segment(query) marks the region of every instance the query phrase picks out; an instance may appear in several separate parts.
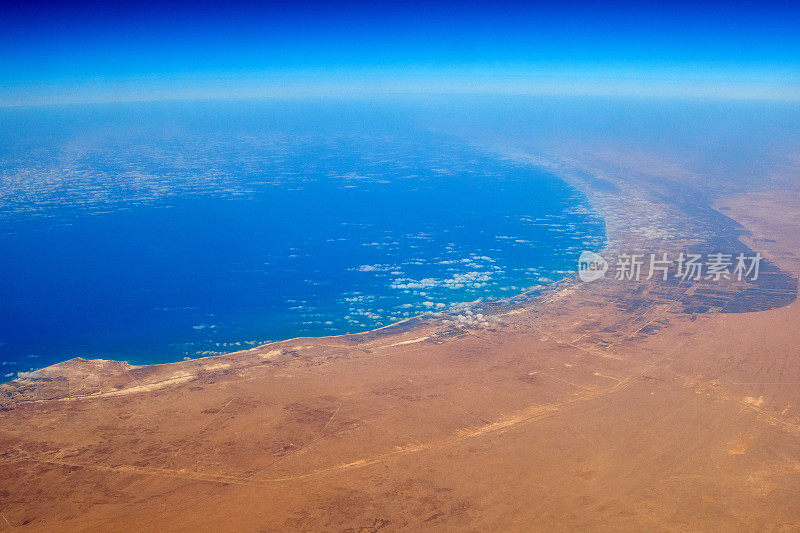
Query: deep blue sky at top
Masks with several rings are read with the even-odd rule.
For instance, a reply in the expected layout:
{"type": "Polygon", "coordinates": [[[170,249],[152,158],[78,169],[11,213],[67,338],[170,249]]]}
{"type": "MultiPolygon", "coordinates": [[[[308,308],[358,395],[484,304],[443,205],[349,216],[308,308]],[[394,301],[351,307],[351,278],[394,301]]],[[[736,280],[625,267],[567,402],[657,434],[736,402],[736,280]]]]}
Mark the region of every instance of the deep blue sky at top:
{"type": "Polygon", "coordinates": [[[522,67],[547,68],[681,68],[754,69],[758,72],[790,72],[795,76],[800,69],[800,3],[774,3],[696,2],[682,6],[612,2],[511,3],[507,2],[436,3],[426,2],[348,2],[335,5],[302,1],[249,5],[162,1],[129,3],[99,2],[5,2],[0,17],[0,84],[7,92],[42,84],[75,83],[160,77],[266,74],[287,70],[335,72],[345,70],[421,68],[425,69],[522,67]]]}

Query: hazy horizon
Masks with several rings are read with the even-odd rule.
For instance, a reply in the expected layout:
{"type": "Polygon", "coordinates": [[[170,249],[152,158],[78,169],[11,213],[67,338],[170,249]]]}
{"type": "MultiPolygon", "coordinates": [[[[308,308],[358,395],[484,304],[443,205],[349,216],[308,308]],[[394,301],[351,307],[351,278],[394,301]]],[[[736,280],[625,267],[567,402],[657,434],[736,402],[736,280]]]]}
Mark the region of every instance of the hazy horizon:
{"type": "Polygon", "coordinates": [[[0,106],[155,100],[319,96],[343,97],[403,94],[512,94],[797,100],[800,96],[800,39],[798,10],[790,3],[765,6],[705,2],[689,6],[660,7],[621,3],[597,5],[579,1],[561,5],[518,4],[449,6],[408,2],[381,7],[364,2],[350,2],[336,7],[305,1],[287,6],[228,6],[224,9],[207,4],[113,4],[80,2],[67,4],[11,3],[0,25],[5,42],[0,51],[0,106]]]}

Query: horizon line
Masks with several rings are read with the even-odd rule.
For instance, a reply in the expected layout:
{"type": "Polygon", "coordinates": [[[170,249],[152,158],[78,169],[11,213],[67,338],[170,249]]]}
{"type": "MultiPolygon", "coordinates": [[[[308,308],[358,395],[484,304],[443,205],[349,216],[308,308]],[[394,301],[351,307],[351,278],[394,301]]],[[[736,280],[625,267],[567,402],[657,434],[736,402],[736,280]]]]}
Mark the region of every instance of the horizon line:
{"type": "Polygon", "coordinates": [[[186,75],[167,77],[147,77],[19,84],[0,89],[0,107],[6,108],[93,104],[217,100],[333,98],[338,99],[358,99],[382,97],[493,96],[594,97],[737,100],[800,102],[800,74],[784,72],[765,77],[765,70],[735,72],[717,71],[650,71],[644,75],[635,69],[586,72],[554,71],[495,71],[487,70],[430,72],[410,69],[401,71],[357,71],[334,75],[328,72],[225,73],[206,75],[186,75]]]}

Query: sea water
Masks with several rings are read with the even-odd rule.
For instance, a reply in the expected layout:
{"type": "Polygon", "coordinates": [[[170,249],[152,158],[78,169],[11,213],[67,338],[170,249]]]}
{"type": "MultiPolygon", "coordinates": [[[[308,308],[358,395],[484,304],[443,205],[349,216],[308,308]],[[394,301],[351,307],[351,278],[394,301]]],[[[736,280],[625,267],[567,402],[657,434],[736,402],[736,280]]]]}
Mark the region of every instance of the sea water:
{"type": "Polygon", "coordinates": [[[504,160],[492,152],[427,128],[421,117],[402,106],[374,103],[284,102],[142,104],[6,110],[0,116],[0,367],[4,379],[72,357],[124,359],[136,364],[174,361],[243,349],[272,340],[365,331],[423,313],[436,313],[457,302],[499,299],[551,283],[573,271],[579,251],[602,246],[605,225],[578,191],[541,169],[504,160]]]}

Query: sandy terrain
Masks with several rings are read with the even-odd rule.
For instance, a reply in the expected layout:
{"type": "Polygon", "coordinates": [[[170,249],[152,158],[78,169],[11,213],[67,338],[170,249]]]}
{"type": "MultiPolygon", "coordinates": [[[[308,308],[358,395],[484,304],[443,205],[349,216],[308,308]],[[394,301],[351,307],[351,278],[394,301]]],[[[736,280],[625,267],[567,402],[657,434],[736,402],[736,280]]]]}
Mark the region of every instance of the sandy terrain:
{"type": "Polygon", "coordinates": [[[610,256],[625,249],[676,250],[686,247],[739,246],[762,252],[773,265],[759,284],[714,286],[708,283],[625,282],[608,279],[592,283],[564,282],[542,295],[499,310],[478,306],[453,311],[465,318],[457,325],[435,317],[370,334],[336,338],[297,339],[224,356],[144,368],[108,361],[69,361],[4,386],[0,417],[0,527],[40,530],[339,530],[346,531],[411,530],[525,531],[536,530],[800,530],[800,305],[795,301],[800,255],[800,194],[790,190],[766,190],[698,200],[674,192],[693,176],[674,173],[675,180],[625,180],[563,163],[551,166],[586,191],[608,222],[610,256]],[[488,315],[490,326],[476,325],[469,312],[488,315]]]}

